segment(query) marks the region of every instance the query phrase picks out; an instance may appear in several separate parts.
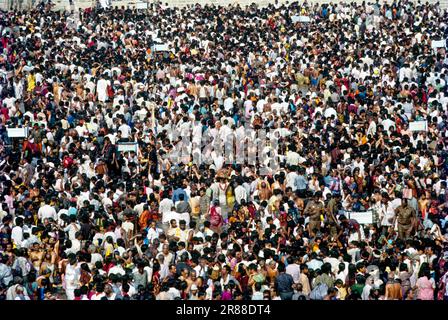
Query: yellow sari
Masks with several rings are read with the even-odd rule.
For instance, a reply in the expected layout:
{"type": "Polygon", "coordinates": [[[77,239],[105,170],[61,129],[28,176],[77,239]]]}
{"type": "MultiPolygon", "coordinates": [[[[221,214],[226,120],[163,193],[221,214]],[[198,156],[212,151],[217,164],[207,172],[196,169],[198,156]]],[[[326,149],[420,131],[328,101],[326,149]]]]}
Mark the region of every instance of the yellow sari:
{"type": "Polygon", "coordinates": [[[233,188],[230,186],[229,186],[226,191],[226,199],[227,205],[229,208],[233,208],[235,201],[235,197],[233,193],[233,188]]]}
{"type": "Polygon", "coordinates": [[[35,87],[35,78],[34,74],[32,74],[30,73],[27,78],[27,84],[28,82],[27,90],[28,92],[32,92],[35,87]]]}

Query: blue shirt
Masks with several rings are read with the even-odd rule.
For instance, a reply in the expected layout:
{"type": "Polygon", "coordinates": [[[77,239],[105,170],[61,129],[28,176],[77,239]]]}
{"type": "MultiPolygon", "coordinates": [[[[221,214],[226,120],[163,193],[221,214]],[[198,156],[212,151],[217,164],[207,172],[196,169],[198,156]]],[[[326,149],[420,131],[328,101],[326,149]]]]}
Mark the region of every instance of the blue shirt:
{"type": "Polygon", "coordinates": [[[298,175],[300,176],[297,176],[294,182],[295,187],[299,190],[303,190],[307,189],[308,183],[308,182],[303,175],[298,175]]]}
{"type": "Polygon", "coordinates": [[[187,201],[189,200],[188,196],[184,189],[180,188],[178,188],[173,192],[172,201],[175,202],[179,201],[179,195],[182,194],[184,195],[184,200],[187,201]]]}
{"type": "Polygon", "coordinates": [[[74,207],[70,207],[68,210],[68,214],[69,216],[73,215],[77,215],[77,209],[74,207]]]}
{"type": "Polygon", "coordinates": [[[325,185],[325,186],[330,187],[331,183],[333,179],[334,178],[329,175],[328,175],[323,178],[325,185]]]}
{"type": "Polygon", "coordinates": [[[70,115],[67,117],[67,121],[70,125],[74,123],[75,119],[72,115],[70,115]]]}

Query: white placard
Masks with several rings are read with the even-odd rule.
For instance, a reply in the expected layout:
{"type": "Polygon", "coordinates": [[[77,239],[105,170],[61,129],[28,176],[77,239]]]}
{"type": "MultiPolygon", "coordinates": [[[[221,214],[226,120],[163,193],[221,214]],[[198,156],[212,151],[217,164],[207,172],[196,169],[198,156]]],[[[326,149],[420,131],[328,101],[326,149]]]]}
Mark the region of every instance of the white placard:
{"type": "Polygon", "coordinates": [[[136,5],[136,9],[148,9],[148,3],[144,2],[137,2],[136,5]]]}
{"type": "Polygon", "coordinates": [[[347,212],[349,219],[351,219],[355,220],[360,224],[372,224],[373,222],[373,211],[367,211],[365,212],[347,212]]]}
{"type": "Polygon", "coordinates": [[[434,49],[441,48],[445,48],[446,46],[446,40],[432,40],[431,45],[432,48],[434,49]]]}
{"type": "Polygon", "coordinates": [[[107,0],[101,0],[99,1],[102,8],[105,9],[109,7],[110,5],[109,1],[107,0]]]}
{"type": "Polygon", "coordinates": [[[169,51],[168,45],[166,44],[158,44],[154,45],[154,51],[156,52],[165,51],[169,51]]]}
{"type": "Polygon", "coordinates": [[[302,16],[294,15],[296,16],[291,16],[291,19],[293,23],[301,22],[302,23],[307,23],[311,22],[311,20],[309,16],[302,16]]]}
{"type": "Polygon", "coordinates": [[[137,153],[138,149],[138,143],[134,142],[120,142],[118,143],[117,144],[117,151],[122,152],[122,151],[124,152],[133,151],[137,153]]]}
{"type": "Polygon", "coordinates": [[[427,131],[427,121],[414,121],[409,123],[409,130],[412,131],[427,131]]]}
{"type": "Polygon", "coordinates": [[[28,127],[22,128],[9,128],[8,126],[7,131],[7,133],[9,138],[24,138],[28,137],[28,131],[29,133],[28,127]]]}

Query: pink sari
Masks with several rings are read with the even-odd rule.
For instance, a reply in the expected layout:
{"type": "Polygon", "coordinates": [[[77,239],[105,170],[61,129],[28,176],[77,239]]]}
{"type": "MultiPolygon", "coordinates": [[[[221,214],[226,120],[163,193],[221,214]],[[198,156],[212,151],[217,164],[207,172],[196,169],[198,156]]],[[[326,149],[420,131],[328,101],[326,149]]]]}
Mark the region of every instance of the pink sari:
{"type": "Polygon", "coordinates": [[[418,288],[418,292],[417,299],[424,300],[434,300],[434,290],[431,281],[425,276],[418,279],[416,285],[418,288]]]}

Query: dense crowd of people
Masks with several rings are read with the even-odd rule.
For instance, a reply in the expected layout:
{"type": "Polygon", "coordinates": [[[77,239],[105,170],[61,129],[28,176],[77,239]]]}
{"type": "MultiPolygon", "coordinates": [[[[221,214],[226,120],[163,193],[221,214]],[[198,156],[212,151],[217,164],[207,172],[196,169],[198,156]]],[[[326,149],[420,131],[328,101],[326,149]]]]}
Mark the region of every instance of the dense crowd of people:
{"type": "Polygon", "coordinates": [[[44,5],[30,11],[0,11],[0,223],[0,299],[15,300],[448,300],[448,119],[448,59],[446,48],[448,14],[436,4],[405,1],[315,4],[300,1],[288,4],[273,3],[266,7],[233,5],[226,7],[209,5],[174,8],[158,3],[145,10],[118,8],[91,8],[78,12],[61,12],[44,5]],[[232,140],[231,150],[237,151],[252,141],[266,143],[267,153],[248,162],[203,146],[232,140]],[[26,128],[22,137],[11,134],[11,128],[26,128]],[[180,144],[188,157],[177,157],[180,144]],[[268,133],[269,142],[257,134],[263,130],[268,133]],[[276,149],[269,141],[276,138],[276,149]],[[270,166],[274,157],[278,166],[270,166]]]}

